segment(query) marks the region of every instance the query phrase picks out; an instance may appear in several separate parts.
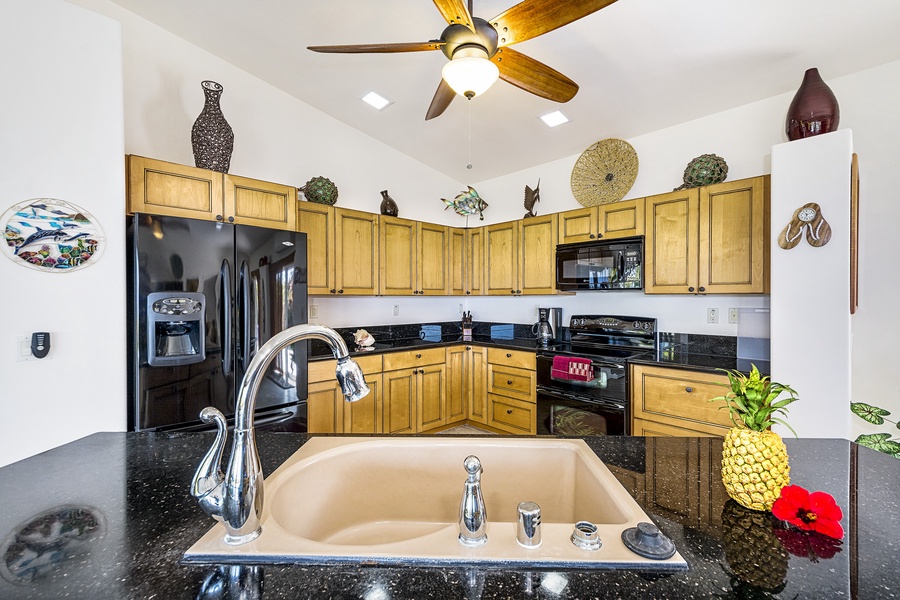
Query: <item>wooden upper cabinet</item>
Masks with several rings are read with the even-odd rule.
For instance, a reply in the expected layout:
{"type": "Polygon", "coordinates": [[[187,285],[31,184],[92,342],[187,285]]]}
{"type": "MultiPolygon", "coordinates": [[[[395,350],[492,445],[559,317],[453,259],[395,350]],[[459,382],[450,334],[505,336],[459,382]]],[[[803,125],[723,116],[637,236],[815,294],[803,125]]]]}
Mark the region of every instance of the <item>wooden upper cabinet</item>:
{"type": "Polygon", "coordinates": [[[698,237],[697,222],[699,215],[699,190],[694,188],[650,197],[646,201],[646,216],[644,262],[644,277],[645,293],[696,293],[699,286],[697,276],[698,237]]]}
{"type": "Polygon", "coordinates": [[[298,203],[297,230],[307,234],[307,272],[308,294],[313,295],[332,294],[336,293],[335,280],[335,247],[334,243],[335,229],[335,207],[305,201],[298,203]]]}
{"type": "Polygon", "coordinates": [[[768,175],[699,188],[699,204],[700,214],[699,227],[699,284],[706,288],[706,293],[764,293],[768,291],[768,277],[769,249],[768,224],[769,188],[768,175]]]}
{"type": "Polygon", "coordinates": [[[466,278],[465,295],[483,295],[485,291],[484,283],[485,279],[485,227],[477,227],[479,228],[466,229],[466,253],[465,262],[466,278]]]}
{"type": "Polygon", "coordinates": [[[519,260],[519,288],[523,294],[555,294],[556,268],[555,256],[557,241],[557,214],[548,215],[523,219],[519,224],[520,235],[518,256],[519,260]]]}
{"type": "Polygon", "coordinates": [[[380,216],[379,221],[379,234],[380,264],[379,271],[380,293],[386,295],[413,295],[417,290],[417,267],[416,246],[417,222],[410,220],[387,216],[380,216]]]}
{"type": "Polygon", "coordinates": [[[752,178],[653,196],[646,199],[645,229],[645,293],[670,293],[687,294],[710,293],[765,293],[768,289],[768,176],[752,178]]]}
{"type": "Polygon", "coordinates": [[[335,281],[336,293],[340,295],[374,295],[378,293],[379,258],[378,249],[379,240],[378,233],[378,215],[360,211],[335,208],[335,281]]]}
{"type": "Polygon", "coordinates": [[[418,291],[419,295],[448,295],[450,275],[450,227],[421,222],[417,226],[417,271],[418,291]]]}
{"type": "Polygon", "coordinates": [[[270,228],[296,230],[296,215],[297,191],[295,187],[261,181],[233,175],[224,174],[224,214],[234,217],[236,223],[270,228]]]}
{"type": "Polygon", "coordinates": [[[252,225],[289,230],[296,230],[296,188],[152,159],[131,155],[127,157],[128,179],[128,211],[252,225]]]}
{"type": "Polygon", "coordinates": [[[613,239],[644,234],[644,197],[559,213],[558,218],[558,243],[562,244],[582,242],[598,239],[613,239]]]}
{"type": "Polygon", "coordinates": [[[485,226],[485,289],[487,295],[517,295],[522,293],[519,287],[519,223],[514,221],[485,226]]]}
{"type": "Polygon", "coordinates": [[[467,254],[467,245],[466,234],[467,230],[463,228],[449,227],[448,274],[448,293],[451,295],[466,295],[467,254]]]}

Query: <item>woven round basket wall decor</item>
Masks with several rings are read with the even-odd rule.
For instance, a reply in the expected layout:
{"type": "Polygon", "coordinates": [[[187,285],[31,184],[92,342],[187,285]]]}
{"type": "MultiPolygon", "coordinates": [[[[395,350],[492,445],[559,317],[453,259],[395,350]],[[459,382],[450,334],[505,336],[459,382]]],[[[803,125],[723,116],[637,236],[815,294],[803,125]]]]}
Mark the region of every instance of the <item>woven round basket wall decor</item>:
{"type": "Polygon", "coordinates": [[[571,177],[571,189],[577,201],[586,207],[615,202],[622,199],[631,188],[636,180],[638,169],[638,157],[633,147],[624,140],[610,138],[598,142],[586,149],[576,161],[571,177]]]}

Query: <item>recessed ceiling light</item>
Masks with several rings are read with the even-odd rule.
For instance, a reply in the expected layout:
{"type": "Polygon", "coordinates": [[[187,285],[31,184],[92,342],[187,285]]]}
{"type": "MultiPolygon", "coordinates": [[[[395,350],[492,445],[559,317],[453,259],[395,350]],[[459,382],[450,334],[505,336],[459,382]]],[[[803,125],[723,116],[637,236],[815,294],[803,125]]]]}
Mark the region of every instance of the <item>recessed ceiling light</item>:
{"type": "Polygon", "coordinates": [[[540,117],[543,122],[548,126],[552,128],[563,124],[569,122],[569,119],[560,111],[558,110],[544,115],[540,117]]]}
{"type": "Polygon", "coordinates": [[[380,95],[373,91],[365,95],[362,99],[365,102],[380,111],[389,106],[392,102],[380,95]]]}

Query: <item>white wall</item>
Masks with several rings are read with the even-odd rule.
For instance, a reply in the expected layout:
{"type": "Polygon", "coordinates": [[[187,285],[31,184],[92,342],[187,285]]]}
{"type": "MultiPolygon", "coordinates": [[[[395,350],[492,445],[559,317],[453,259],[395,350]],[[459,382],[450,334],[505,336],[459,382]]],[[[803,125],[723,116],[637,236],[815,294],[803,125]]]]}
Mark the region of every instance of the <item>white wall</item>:
{"type": "Polygon", "coordinates": [[[849,438],[851,433],[851,417],[848,400],[851,394],[851,316],[849,310],[850,284],[850,204],[850,168],[853,149],[852,131],[844,129],[828,134],[777,145],[772,149],[771,214],[773,237],[771,247],[771,338],[772,380],[790,384],[803,400],[791,405],[789,421],[800,437],[826,437],[849,438]],[[832,231],[830,242],[820,247],[812,247],[805,237],[791,250],[781,249],[775,235],[789,223],[798,208],[812,202],[818,204],[832,231]]]}
{"type": "Polygon", "coordinates": [[[100,430],[124,431],[126,406],[124,229],[123,116],[121,32],[118,23],[60,0],[0,2],[0,76],[4,91],[0,96],[0,162],[4,170],[0,182],[0,213],[13,205],[32,198],[50,197],[69,201],[90,212],[104,230],[107,245],[97,264],[67,273],[43,273],[23,267],[1,257],[2,307],[0,314],[0,421],[4,424],[0,444],[0,466],[100,430]],[[51,357],[40,361],[16,362],[16,338],[36,331],[50,331],[52,338],[51,357]]]}

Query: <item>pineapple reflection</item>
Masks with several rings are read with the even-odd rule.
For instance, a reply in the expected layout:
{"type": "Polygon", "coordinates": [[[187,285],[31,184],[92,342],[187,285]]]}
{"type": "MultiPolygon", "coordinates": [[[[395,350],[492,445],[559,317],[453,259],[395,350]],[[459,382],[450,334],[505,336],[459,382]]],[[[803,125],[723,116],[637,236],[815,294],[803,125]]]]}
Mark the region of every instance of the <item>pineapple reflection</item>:
{"type": "Polygon", "coordinates": [[[724,505],[721,518],[726,559],[730,572],[732,589],[742,598],[767,598],[782,591],[785,586],[789,560],[789,556],[773,529],[774,519],[770,513],[750,510],[730,499],[724,505]]]}

